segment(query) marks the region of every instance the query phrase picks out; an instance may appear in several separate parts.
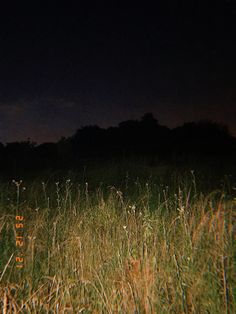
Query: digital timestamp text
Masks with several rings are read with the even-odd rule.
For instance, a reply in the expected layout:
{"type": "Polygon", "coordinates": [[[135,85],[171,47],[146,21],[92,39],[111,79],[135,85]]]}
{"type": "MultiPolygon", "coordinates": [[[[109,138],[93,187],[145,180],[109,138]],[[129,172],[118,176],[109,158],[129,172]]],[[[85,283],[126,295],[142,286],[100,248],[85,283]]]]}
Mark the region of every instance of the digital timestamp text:
{"type": "Polygon", "coordinates": [[[24,216],[17,215],[16,217],[15,215],[15,225],[16,231],[15,242],[17,249],[17,256],[15,257],[16,267],[19,268],[19,269],[24,267],[24,256],[23,252],[24,242],[24,220],[25,222],[24,216]]]}

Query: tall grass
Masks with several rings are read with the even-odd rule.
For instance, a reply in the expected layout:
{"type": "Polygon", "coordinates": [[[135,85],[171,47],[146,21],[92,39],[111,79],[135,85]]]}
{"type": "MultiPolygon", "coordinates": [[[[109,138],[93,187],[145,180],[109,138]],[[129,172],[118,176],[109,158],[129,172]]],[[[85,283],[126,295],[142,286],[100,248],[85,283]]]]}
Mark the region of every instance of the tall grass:
{"type": "Polygon", "coordinates": [[[220,189],[206,194],[198,190],[194,172],[179,176],[176,174],[170,177],[163,168],[158,183],[150,175],[148,182],[126,172],[123,183],[118,186],[92,183],[73,180],[66,180],[58,182],[14,182],[1,186],[0,252],[0,302],[4,313],[232,313],[236,312],[236,272],[235,261],[236,257],[235,238],[235,203],[232,196],[220,189]],[[15,223],[16,210],[25,217],[23,254],[25,259],[23,268],[17,270],[15,259],[17,252],[15,241],[16,230],[15,223]]]}

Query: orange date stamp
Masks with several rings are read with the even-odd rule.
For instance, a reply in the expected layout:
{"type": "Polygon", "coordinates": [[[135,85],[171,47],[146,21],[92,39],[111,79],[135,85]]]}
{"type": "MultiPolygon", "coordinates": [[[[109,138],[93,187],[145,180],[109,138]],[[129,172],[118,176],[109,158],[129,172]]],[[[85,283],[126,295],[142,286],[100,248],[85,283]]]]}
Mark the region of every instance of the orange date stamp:
{"type": "Polygon", "coordinates": [[[16,215],[15,218],[15,225],[16,231],[15,242],[17,249],[17,256],[15,257],[16,267],[19,268],[23,268],[24,266],[24,256],[23,252],[24,240],[24,234],[23,236],[24,231],[24,227],[25,221],[24,216],[16,215]]]}

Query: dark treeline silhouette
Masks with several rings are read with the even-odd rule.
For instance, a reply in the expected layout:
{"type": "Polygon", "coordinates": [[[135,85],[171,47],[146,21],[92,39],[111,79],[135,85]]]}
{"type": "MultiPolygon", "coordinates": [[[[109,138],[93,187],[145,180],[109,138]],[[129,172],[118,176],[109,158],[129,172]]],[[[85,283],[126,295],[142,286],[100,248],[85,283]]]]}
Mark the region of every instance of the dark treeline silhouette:
{"type": "Polygon", "coordinates": [[[174,158],[181,158],[184,156],[194,156],[211,158],[216,156],[227,157],[236,155],[236,139],[230,135],[227,127],[223,125],[209,121],[191,122],[183,125],[174,129],[170,129],[162,125],[153,117],[152,113],[147,113],[139,120],[130,120],[119,123],[118,127],[111,127],[104,129],[97,126],[85,126],[77,130],[75,134],[67,138],[64,137],[56,143],[45,143],[38,145],[29,141],[8,143],[4,145],[0,143],[0,168],[2,175],[16,176],[28,172],[32,174],[42,170],[53,169],[60,169],[77,168],[82,160],[104,160],[112,158],[121,158],[131,156],[157,156],[162,160],[170,160],[174,158]]]}

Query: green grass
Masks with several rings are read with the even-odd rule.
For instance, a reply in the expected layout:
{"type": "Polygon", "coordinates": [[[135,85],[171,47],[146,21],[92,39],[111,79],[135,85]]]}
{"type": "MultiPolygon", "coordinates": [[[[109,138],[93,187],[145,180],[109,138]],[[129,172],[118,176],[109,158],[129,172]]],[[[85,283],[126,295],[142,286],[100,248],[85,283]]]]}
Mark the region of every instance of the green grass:
{"type": "Polygon", "coordinates": [[[206,172],[194,171],[185,169],[179,170],[167,165],[150,167],[144,163],[127,165],[115,164],[85,169],[77,175],[70,173],[64,180],[61,174],[56,173],[48,179],[38,178],[34,181],[2,183],[0,191],[0,208],[1,212],[0,225],[0,303],[4,313],[236,313],[236,285],[235,208],[234,191],[228,181],[213,181],[206,172]],[[24,257],[24,267],[20,269],[16,268],[16,258],[19,252],[15,245],[16,227],[15,214],[24,215],[24,244],[21,251],[24,257]]]}

